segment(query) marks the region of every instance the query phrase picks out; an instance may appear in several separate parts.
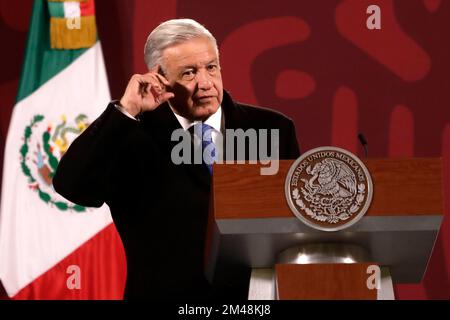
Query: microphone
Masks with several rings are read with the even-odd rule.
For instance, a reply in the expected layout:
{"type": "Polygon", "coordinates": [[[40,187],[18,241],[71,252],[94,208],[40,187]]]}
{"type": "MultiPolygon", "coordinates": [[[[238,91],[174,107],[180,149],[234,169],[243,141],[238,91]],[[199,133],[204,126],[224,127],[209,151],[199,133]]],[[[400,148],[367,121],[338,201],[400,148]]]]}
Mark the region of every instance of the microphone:
{"type": "Polygon", "coordinates": [[[358,136],[358,138],[360,142],[364,149],[365,156],[367,159],[368,155],[368,144],[366,139],[364,135],[365,134],[359,133],[358,136]]]}

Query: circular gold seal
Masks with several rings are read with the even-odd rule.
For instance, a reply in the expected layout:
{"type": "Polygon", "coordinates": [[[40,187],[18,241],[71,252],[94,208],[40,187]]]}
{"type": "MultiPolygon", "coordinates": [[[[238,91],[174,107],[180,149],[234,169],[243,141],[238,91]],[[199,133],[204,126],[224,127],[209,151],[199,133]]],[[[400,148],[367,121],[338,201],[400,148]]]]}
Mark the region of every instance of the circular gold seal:
{"type": "Polygon", "coordinates": [[[372,199],[373,189],[372,180],[368,170],[358,157],[346,150],[335,147],[320,147],[311,150],[299,157],[292,165],[287,175],[285,185],[285,194],[289,207],[298,218],[310,227],[325,231],[338,231],[349,227],[361,219],[368,209],[372,199]]]}

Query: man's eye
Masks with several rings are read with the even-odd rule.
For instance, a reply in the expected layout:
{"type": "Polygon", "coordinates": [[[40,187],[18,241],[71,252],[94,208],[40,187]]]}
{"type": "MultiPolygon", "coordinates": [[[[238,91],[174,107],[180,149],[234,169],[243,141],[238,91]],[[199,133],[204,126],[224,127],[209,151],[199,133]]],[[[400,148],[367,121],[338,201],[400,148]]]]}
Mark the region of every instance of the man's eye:
{"type": "Polygon", "coordinates": [[[216,71],[217,69],[217,65],[208,65],[207,67],[208,71],[216,71]]]}
{"type": "Polygon", "coordinates": [[[182,76],[184,80],[185,79],[189,80],[194,78],[195,76],[195,74],[193,70],[190,70],[183,72],[182,76]]]}

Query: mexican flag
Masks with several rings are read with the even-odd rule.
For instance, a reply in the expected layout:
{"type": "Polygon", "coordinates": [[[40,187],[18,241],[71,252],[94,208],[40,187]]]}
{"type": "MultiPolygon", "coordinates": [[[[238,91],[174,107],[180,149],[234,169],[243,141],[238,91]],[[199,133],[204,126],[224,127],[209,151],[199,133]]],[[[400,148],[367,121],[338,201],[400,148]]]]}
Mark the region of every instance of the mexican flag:
{"type": "Polygon", "coordinates": [[[0,279],[9,297],[16,299],[122,299],[125,282],[126,266],[122,244],[114,226],[107,205],[98,209],[83,207],[68,201],[56,193],[52,186],[52,178],[60,160],[73,140],[103,111],[110,100],[110,96],[101,47],[97,37],[94,0],[65,1],[35,0],[30,25],[24,62],[16,104],[13,111],[6,143],[0,209],[0,279]]]}

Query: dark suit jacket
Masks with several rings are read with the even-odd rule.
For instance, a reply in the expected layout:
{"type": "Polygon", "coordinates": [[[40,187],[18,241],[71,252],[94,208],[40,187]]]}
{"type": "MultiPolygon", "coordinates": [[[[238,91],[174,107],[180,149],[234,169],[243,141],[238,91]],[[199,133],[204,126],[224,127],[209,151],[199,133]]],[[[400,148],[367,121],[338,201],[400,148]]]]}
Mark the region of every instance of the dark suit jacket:
{"type": "MultiPolygon", "coordinates": [[[[88,127],[72,144],[61,160],[53,182],[56,191],[69,200],[82,206],[99,207],[105,202],[109,205],[114,222],[123,242],[127,259],[127,279],[125,298],[207,298],[222,291],[213,289],[205,279],[203,269],[204,241],[205,237],[210,187],[210,175],[205,165],[174,165],[171,160],[171,150],[178,142],[171,142],[172,130],[182,128],[166,102],[153,111],[142,114],[139,122],[127,117],[110,104],[101,116],[88,127]]],[[[278,112],[234,102],[225,91],[222,106],[226,129],[280,129],[280,159],[295,159],[300,155],[293,122],[278,112]]],[[[239,291],[227,290],[234,297],[245,298],[249,280],[246,274],[239,291]]]]}

